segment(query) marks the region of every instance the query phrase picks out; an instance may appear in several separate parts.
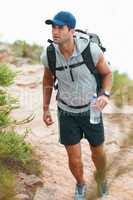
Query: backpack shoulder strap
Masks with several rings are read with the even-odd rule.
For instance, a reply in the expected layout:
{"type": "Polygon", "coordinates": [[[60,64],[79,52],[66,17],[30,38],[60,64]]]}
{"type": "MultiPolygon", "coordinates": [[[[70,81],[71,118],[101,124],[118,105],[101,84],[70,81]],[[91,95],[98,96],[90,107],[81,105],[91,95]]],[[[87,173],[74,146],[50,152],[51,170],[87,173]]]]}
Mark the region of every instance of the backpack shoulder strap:
{"type": "Polygon", "coordinates": [[[51,43],[47,48],[47,54],[48,64],[51,71],[53,75],[54,79],[54,88],[55,90],[58,89],[58,84],[56,82],[56,57],[55,48],[53,44],[51,43]]]}
{"type": "Polygon", "coordinates": [[[55,75],[56,77],[56,59],[55,48],[53,44],[51,43],[47,48],[47,54],[48,64],[51,71],[54,77],[55,75]]]}
{"type": "Polygon", "coordinates": [[[97,70],[95,65],[94,64],[93,59],[91,53],[90,46],[91,42],[89,42],[89,43],[85,49],[82,53],[82,56],[85,63],[87,67],[94,76],[96,80],[97,86],[97,93],[99,93],[102,87],[102,80],[100,75],[97,70]]]}
{"type": "Polygon", "coordinates": [[[90,48],[90,43],[92,42],[89,42],[89,43],[82,53],[82,56],[85,63],[93,75],[94,74],[97,72],[96,69],[96,68],[93,61],[90,48]]]}

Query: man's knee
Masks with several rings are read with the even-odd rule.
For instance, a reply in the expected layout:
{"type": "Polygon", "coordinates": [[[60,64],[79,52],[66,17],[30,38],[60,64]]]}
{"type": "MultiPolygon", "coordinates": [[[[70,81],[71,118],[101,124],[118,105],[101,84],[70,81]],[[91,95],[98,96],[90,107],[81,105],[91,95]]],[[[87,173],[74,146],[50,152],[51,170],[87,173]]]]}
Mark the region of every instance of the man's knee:
{"type": "Polygon", "coordinates": [[[105,156],[105,153],[103,145],[99,145],[101,146],[93,147],[91,145],[91,151],[93,159],[94,158],[101,157],[105,156]]]}
{"type": "Polygon", "coordinates": [[[78,158],[69,158],[69,165],[75,168],[77,167],[79,167],[77,168],[82,167],[83,163],[82,165],[82,161],[80,157],[78,158]]]}

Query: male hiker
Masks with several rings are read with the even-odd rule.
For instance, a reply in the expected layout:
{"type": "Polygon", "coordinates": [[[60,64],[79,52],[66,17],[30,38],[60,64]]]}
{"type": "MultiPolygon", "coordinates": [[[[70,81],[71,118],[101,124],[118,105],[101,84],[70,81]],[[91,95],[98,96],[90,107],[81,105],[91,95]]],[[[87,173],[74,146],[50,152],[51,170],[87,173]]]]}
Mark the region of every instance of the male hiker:
{"type": "MultiPolygon", "coordinates": [[[[102,89],[100,94],[97,99],[98,108],[102,111],[104,107],[108,104],[110,94],[112,78],[112,74],[106,62],[102,51],[98,45],[93,42],[89,44],[89,39],[77,37],[74,36],[76,21],[75,17],[70,12],[62,11],[55,15],[53,19],[46,20],[45,23],[52,26],[52,32],[53,42],[50,47],[43,51],[42,56],[42,61],[45,67],[43,79],[43,119],[46,125],[48,126],[52,124],[53,120],[49,109],[51,96],[54,83],[55,75],[58,82],[57,107],[58,111],[59,131],[60,137],[59,139],[60,143],[64,145],[67,152],[69,163],[69,167],[76,180],[75,194],[74,199],[77,200],[85,200],[86,184],[83,172],[83,165],[81,155],[81,147],[80,142],[83,137],[86,138],[90,146],[93,161],[96,168],[95,178],[98,186],[98,196],[102,196],[107,193],[106,172],[106,158],[103,145],[104,141],[104,131],[102,119],[102,116],[99,124],[91,124],[89,120],[89,105],[91,97],[97,92],[97,82],[93,74],[84,62],[83,55],[84,50],[89,46],[91,56],[96,70],[102,77],[102,89]]],[[[88,52],[87,57],[90,56],[88,52]]]]}

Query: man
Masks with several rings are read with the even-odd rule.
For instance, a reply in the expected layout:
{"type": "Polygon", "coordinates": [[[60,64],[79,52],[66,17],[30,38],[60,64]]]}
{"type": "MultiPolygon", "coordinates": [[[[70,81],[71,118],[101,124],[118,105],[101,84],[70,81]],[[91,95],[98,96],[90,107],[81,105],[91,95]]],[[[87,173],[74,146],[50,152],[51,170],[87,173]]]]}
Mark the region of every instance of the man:
{"type": "MultiPolygon", "coordinates": [[[[91,98],[96,91],[97,86],[96,81],[93,75],[82,61],[83,59],[81,54],[89,43],[88,39],[81,39],[77,37],[74,37],[74,31],[76,23],[75,17],[70,12],[62,11],[57,13],[52,20],[48,19],[45,23],[52,26],[52,34],[56,56],[56,77],[58,81],[58,95],[57,99],[60,139],[59,137],[60,143],[64,145],[67,152],[69,163],[69,167],[76,180],[75,196],[74,200],[84,200],[85,196],[86,186],[83,171],[83,165],[81,155],[81,147],[80,142],[83,137],[87,139],[89,143],[92,154],[92,159],[96,168],[95,178],[98,186],[98,195],[103,196],[107,192],[106,177],[106,158],[103,145],[104,141],[104,130],[102,120],[102,116],[100,123],[96,125],[89,122],[90,113],[89,110],[89,103],[91,98]],[[76,67],[71,68],[72,65],[76,67]],[[81,63],[77,65],[76,63],[81,63]]],[[[111,90],[112,74],[106,62],[103,54],[100,48],[94,43],[90,43],[90,49],[94,64],[97,70],[102,76],[102,86],[103,92],[97,99],[98,108],[102,111],[107,104],[108,104],[110,91],[111,90]]],[[[47,55],[47,51],[42,52],[42,61],[45,67],[43,79],[43,119],[47,126],[51,125],[53,121],[49,108],[52,91],[54,83],[54,79],[49,66],[47,55]]]]}

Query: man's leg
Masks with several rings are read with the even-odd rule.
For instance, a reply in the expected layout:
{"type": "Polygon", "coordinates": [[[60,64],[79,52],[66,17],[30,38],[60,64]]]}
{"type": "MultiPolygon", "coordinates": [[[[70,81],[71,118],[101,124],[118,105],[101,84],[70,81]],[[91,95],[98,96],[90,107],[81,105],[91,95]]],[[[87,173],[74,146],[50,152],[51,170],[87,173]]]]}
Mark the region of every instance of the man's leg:
{"type": "Polygon", "coordinates": [[[67,151],[68,156],[69,166],[70,169],[78,184],[82,184],[81,185],[85,183],[83,172],[83,165],[81,155],[81,146],[79,142],[78,144],[72,145],[66,145],[65,147],[67,151]]]}
{"type": "Polygon", "coordinates": [[[97,172],[98,176],[99,174],[100,179],[104,180],[106,177],[106,155],[104,150],[104,146],[103,144],[95,147],[94,146],[90,146],[92,154],[92,159],[96,168],[97,172]]]}
{"type": "Polygon", "coordinates": [[[79,142],[78,144],[72,145],[66,145],[65,147],[67,151],[69,164],[69,167],[71,171],[77,182],[76,184],[75,191],[74,200],[85,200],[86,192],[86,185],[84,180],[83,169],[83,165],[81,155],[81,146],[79,142]]]}
{"type": "Polygon", "coordinates": [[[97,183],[97,191],[98,197],[101,197],[108,194],[107,184],[106,179],[106,156],[105,154],[103,145],[102,145],[95,147],[91,146],[92,155],[92,159],[96,168],[96,171],[94,175],[95,177],[95,179],[97,183]]]}

